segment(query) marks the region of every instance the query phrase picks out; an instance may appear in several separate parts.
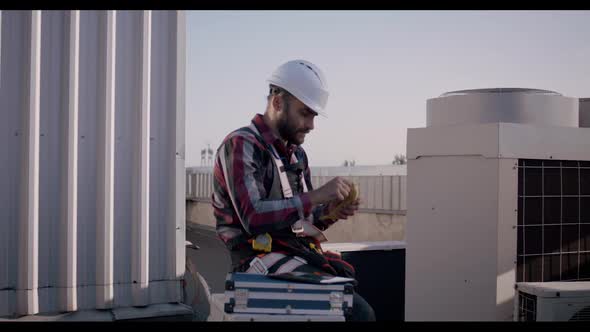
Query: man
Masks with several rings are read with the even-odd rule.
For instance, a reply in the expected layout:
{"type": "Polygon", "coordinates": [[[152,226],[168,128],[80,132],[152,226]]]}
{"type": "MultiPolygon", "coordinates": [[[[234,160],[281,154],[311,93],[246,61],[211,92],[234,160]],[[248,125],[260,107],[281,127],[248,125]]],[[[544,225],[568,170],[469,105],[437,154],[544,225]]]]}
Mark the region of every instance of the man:
{"type": "MultiPolygon", "coordinates": [[[[233,271],[253,273],[280,273],[292,271],[316,272],[349,277],[354,277],[354,268],[335,253],[322,252],[320,242],[325,241],[322,232],[339,219],[345,219],[353,215],[360,205],[358,198],[337,212],[335,219],[326,219],[339,203],[347,198],[353,185],[345,179],[337,177],[313,191],[307,155],[301,146],[307,133],[314,129],[314,118],[319,114],[326,115],[325,111],[328,95],[325,77],[318,67],[306,60],[293,60],[278,67],[268,80],[270,89],[265,113],[254,116],[250,125],[234,131],[225,138],[217,151],[214,170],[214,190],[212,202],[217,223],[216,227],[218,235],[230,251],[233,271]]],[[[374,312],[368,303],[355,292],[353,300],[352,320],[374,320],[374,312]]]]}

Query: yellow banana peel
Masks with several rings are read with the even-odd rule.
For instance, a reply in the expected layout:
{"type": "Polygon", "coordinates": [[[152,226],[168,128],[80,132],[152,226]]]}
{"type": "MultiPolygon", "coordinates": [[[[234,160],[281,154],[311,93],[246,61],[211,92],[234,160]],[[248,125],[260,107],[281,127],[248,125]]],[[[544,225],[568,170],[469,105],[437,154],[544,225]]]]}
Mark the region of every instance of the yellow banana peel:
{"type": "Polygon", "coordinates": [[[353,185],[349,194],[344,200],[337,204],[335,208],[330,211],[328,215],[325,215],[321,217],[320,216],[320,220],[330,219],[333,220],[338,219],[338,214],[341,210],[349,205],[357,199],[358,195],[358,191],[356,187],[356,185],[353,185]]]}

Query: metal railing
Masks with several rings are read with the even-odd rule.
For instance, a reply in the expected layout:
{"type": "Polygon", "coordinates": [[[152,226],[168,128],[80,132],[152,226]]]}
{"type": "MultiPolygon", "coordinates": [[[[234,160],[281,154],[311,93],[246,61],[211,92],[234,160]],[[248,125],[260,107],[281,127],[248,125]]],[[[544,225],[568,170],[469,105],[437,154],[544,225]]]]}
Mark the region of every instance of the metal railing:
{"type": "MultiPolygon", "coordinates": [[[[406,215],[406,175],[384,175],[382,176],[343,176],[355,184],[359,190],[361,198],[360,212],[385,214],[406,215]]],[[[213,174],[208,172],[202,172],[191,170],[187,170],[186,177],[186,196],[187,200],[202,202],[211,202],[211,198],[213,189],[213,174]]],[[[312,176],[312,183],[314,188],[317,188],[334,178],[336,176],[312,176]]]]}

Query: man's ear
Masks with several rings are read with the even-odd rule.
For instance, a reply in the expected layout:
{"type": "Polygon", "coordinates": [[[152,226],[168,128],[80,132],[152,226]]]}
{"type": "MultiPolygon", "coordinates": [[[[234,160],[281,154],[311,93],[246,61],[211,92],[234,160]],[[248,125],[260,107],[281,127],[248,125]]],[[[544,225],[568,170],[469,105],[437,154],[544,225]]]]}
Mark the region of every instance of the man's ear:
{"type": "Polygon", "coordinates": [[[279,112],[282,110],[282,99],[281,97],[277,95],[273,95],[271,100],[272,100],[271,102],[274,109],[279,112]]]}

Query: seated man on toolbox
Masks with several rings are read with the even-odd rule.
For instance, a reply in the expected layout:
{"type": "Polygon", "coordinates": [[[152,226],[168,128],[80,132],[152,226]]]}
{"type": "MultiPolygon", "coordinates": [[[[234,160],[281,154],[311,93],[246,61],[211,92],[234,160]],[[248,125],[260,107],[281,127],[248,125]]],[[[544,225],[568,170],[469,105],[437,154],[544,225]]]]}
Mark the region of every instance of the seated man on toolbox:
{"type": "MultiPolygon", "coordinates": [[[[320,114],[324,115],[328,96],[325,77],[318,67],[308,61],[294,60],[285,63],[276,69],[268,80],[270,89],[265,114],[255,114],[250,125],[231,132],[223,141],[216,153],[214,172],[214,191],[212,197],[217,233],[230,251],[233,271],[264,274],[297,271],[326,274],[354,278],[354,268],[335,253],[323,252],[320,243],[326,239],[321,232],[338,220],[354,215],[360,204],[353,184],[343,178],[336,177],[317,189],[313,190],[307,156],[301,145],[306,136],[314,127],[314,117],[320,114]]],[[[353,310],[351,320],[374,321],[375,317],[373,309],[356,291],[353,298],[353,310]]]]}

